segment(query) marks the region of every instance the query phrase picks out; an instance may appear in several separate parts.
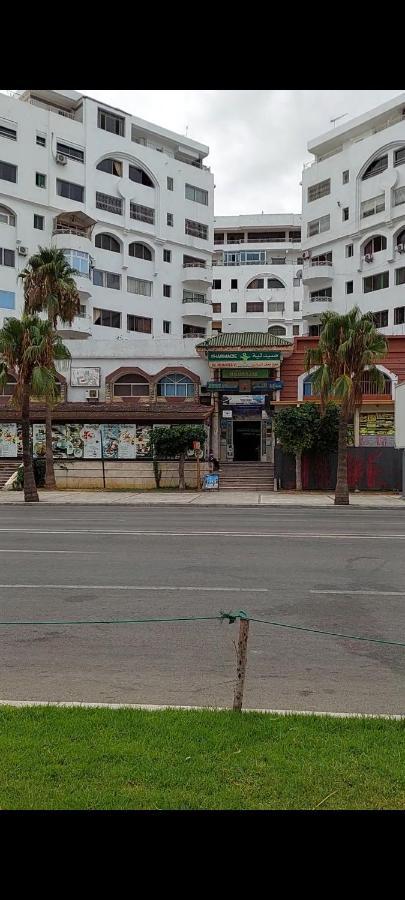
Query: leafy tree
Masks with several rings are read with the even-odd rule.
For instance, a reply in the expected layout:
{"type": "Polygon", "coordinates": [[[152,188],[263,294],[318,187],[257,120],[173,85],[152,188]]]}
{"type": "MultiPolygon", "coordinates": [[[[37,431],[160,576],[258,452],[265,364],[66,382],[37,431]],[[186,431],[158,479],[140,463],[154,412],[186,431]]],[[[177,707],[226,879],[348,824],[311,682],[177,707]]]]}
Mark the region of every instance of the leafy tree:
{"type": "Polygon", "coordinates": [[[313,403],[303,403],[302,405],[282,408],[277,412],[275,423],[275,432],[278,439],[285,450],[295,455],[296,471],[296,491],[302,491],[302,453],[306,450],[327,450],[332,449],[336,446],[337,434],[337,413],[334,407],[330,406],[326,409],[324,417],[320,416],[319,406],[313,403]]]}
{"type": "Polygon", "coordinates": [[[313,377],[313,388],[320,398],[322,411],[329,400],[336,400],[340,406],[339,421],[337,480],[335,494],[335,505],[349,505],[347,466],[347,440],[348,422],[356,407],[360,406],[362,398],[362,389],[361,385],[366,369],[372,382],[383,391],[384,378],[374,364],[386,355],[388,348],[385,338],[376,329],[371,313],[362,314],[360,308],[356,306],[345,315],[327,311],[321,317],[322,329],[317,347],[307,350],[305,361],[307,372],[313,367],[319,366],[313,377]]]}
{"type": "Polygon", "coordinates": [[[168,459],[179,458],[179,490],[183,491],[185,489],[184,468],[185,457],[187,452],[193,448],[193,441],[199,441],[202,449],[206,440],[206,431],[202,425],[177,425],[158,428],[152,430],[151,442],[157,457],[168,459]]]}
{"type": "Polygon", "coordinates": [[[70,359],[70,353],[52,327],[51,322],[41,320],[35,315],[24,315],[21,320],[14,318],[6,319],[0,333],[0,387],[6,383],[9,371],[16,378],[16,389],[11,401],[21,409],[24,479],[24,499],[28,502],[35,502],[39,500],[34,476],[30,428],[30,397],[41,399],[51,403],[55,402],[57,389],[55,361],[70,359]]]}
{"type": "MultiPolygon", "coordinates": [[[[68,263],[63,251],[54,247],[44,248],[39,246],[38,253],[31,256],[26,267],[20,274],[24,286],[25,312],[31,314],[46,312],[50,323],[56,330],[58,318],[64,323],[71,325],[74,318],[80,311],[80,297],[74,277],[77,273],[68,263]]],[[[52,405],[49,400],[46,404],[46,463],[45,486],[50,489],[55,489],[56,485],[54,469],[52,442],[52,405]]]]}

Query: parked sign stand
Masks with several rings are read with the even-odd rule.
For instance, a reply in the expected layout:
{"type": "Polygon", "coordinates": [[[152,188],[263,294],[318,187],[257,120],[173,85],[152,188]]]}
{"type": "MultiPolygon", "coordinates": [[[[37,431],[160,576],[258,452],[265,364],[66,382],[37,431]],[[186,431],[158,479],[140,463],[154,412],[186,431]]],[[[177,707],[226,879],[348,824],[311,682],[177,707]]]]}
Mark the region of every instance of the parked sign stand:
{"type": "Polygon", "coordinates": [[[197,469],[197,490],[200,491],[201,489],[201,469],[200,464],[201,450],[201,446],[199,441],[193,441],[193,447],[196,459],[197,469]]]}
{"type": "Polygon", "coordinates": [[[210,474],[205,474],[203,480],[203,490],[219,490],[219,473],[212,473],[210,474]]]}

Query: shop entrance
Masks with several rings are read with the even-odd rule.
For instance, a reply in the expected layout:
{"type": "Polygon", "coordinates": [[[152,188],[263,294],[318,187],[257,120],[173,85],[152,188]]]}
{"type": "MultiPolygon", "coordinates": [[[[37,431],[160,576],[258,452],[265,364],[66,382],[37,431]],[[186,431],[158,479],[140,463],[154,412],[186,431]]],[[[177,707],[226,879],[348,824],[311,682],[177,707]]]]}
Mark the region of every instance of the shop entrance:
{"type": "Polygon", "coordinates": [[[233,426],[234,461],[260,461],[261,421],[252,421],[240,422],[234,421],[233,426]]]}

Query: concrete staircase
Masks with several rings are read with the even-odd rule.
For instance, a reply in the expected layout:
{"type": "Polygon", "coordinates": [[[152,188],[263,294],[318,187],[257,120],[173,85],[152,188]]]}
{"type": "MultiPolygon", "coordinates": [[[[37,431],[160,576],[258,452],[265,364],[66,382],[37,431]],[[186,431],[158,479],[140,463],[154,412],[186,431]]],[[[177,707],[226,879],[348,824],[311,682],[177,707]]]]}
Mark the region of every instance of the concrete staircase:
{"type": "Polygon", "coordinates": [[[221,463],[219,471],[219,490],[231,490],[265,492],[274,490],[274,465],[269,463],[249,462],[237,462],[229,464],[221,463]]]}
{"type": "Polygon", "coordinates": [[[0,460],[0,491],[8,480],[19,467],[21,464],[21,460],[0,460]]]}

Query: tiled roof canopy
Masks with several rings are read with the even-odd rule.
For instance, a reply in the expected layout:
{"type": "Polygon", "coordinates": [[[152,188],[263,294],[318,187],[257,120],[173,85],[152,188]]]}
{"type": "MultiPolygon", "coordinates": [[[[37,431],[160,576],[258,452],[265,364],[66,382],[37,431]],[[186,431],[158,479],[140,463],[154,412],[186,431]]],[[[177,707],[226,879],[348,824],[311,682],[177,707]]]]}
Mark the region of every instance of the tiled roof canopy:
{"type": "Polygon", "coordinates": [[[220,347],[229,348],[264,347],[268,348],[273,347],[287,347],[291,348],[294,342],[268,333],[256,332],[244,332],[242,333],[220,333],[214,337],[209,338],[196,346],[196,349],[208,349],[220,347]]]}

